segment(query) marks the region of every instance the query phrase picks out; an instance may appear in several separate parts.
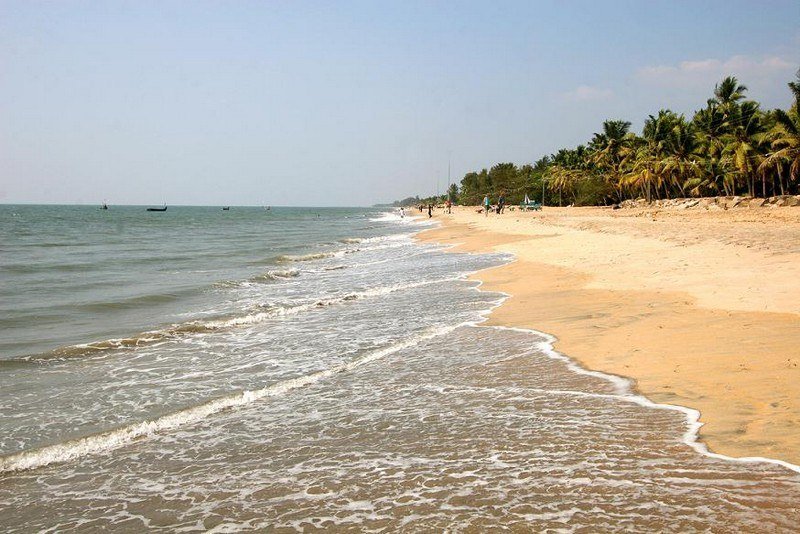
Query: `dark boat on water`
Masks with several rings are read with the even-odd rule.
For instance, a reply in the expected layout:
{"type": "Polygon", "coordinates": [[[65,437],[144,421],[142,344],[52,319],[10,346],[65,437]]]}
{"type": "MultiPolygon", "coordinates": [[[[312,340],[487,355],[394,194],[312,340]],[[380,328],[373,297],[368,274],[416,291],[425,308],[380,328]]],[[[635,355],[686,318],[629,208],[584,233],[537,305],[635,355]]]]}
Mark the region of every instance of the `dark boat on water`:
{"type": "Polygon", "coordinates": [[[151,212],[163,212],[167,211],[167,206],[165,205],[162,207],[158,208],[150,207],[146,209],[146,211],[151,212]]]}
{"type": "Polygon", "coordinates": [[[101,206],[101,210],[107,210],[109,209],[107,204],[108,203],[104,202],[103,203],[101,206]]]}
{"type": "Polygon", "coordinates": [[[223,207],[222,210],[225,211],[230,211],[230,207],[223,207]]]}

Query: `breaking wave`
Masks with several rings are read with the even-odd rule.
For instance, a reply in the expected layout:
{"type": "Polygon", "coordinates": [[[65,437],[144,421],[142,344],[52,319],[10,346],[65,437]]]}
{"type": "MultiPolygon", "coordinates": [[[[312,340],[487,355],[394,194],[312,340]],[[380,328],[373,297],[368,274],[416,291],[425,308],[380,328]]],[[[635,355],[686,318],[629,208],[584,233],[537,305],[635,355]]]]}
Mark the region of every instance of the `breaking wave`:
{"type": "Polygon", "coordinates": [[[459,280],[461,277],[448,277],[417,282],[377,287],[325,298],[293,303],[268,303],[255,306],[258,311],[236,316],[227,316],[204,320],[198,320],[172,325],[163,329],[144,332],[131,337],[110,339],[84,344],[61,347],[45,353],[0,361],[0,367],[9,366],[17,366],[25,362],[43,363],[49,361],[55,361],[94,356],[120,349],[134,349],[197,334],[208,334],[228,329],[256,324],[279,317],[293,315],[315,309],[337,305],[360,299],[380,296],[428,285],[459,280]]]}
{"type": "Polygon", "coordinates": [[[297,262],[318,260],[335,256],[335,253],[327,252],[323,252],[321,253],[314,253],[302,255],[282,255],[278,257],[278,262],[297,262]]]}
{"type": "Polygon", "coordinates": [[[299,276],[300,272],[297,270],[290,269],[292,270],[272,270],[262,274],[254,276],[248,279],[248,281],[255,282],[266,282],[291,278],[299,276]]]}
{"type": "Polygon", "coordinates": [[[429,339],[449,333],[461,325],[454,325],[430,329],[423,333],[381,349],[376,350],[349,362],[321,371],[271,384],[259,389],[242,391],[205,402],[199,405],[167,414],[155,419],[126,425],[109,431],[36,449],[0,457],[0,473],[5,473],[39,468],[50,464],[70,461],[87,455],[112,450],[126,445],[136,440],[193,423],[223,411],[242,407],[265,398],[278,396],[303,387],[311,385],[336,374],[349,371],[429,339]]]}

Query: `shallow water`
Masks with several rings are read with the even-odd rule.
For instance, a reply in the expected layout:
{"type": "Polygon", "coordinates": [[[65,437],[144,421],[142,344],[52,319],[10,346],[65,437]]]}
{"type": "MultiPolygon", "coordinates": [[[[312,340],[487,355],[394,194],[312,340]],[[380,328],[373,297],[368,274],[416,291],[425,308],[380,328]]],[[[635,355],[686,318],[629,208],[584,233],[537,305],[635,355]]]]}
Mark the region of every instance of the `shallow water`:
{"type": "MultiPolygon", "coordinates": [[[[501,527],[509,530],[792,531],[800,521],[800,474],[770,463],[742,463],[701,455],[685,442],[686,413],[646,406],[617,380],[581,372],[551,349],[547,339],[537,333],[479,326],[481,319],[504,298],[463,279],[468,272],[508,261],[502,256],[453,254],[411,240],[414,224],[369,210],[319,211],[328,222],[319,226],[315,211],[260,225],[256,210],[218,242],[232,250],[240,246],[236,232],[247,226],[251,235],[273,232],[271,248],[230,255],[228,263],[196,255],[190,270],[206,267],[215,275],[197,278],[181,271],[158,282],[165,287],[192,285],[193,296],[176,299],[156,322],[143,317],[124,327],[132,308],[116,308],[96,326],[87,321],[80,347],[73,344],[75,317],[50,334],[61,344],[9,340],[0,371],[0,521],[7,530],[124,530],[348,529],[364,531],[433,530],[479,531],[501,527]],[[279,226],[306,228],[300,245],[279,226]],[[271,263],[253,266],[251,257],[272,257],[271,263]],[[114,330],[124,342],[99,335],[114,330]]],[[[204,232],[193,225],[191,235],[224,234],[215,215],[204,232]]],[[[179,220],[167,233],[187,232],[179,220]]],[[[150,276],[145,267],[131,278],[150,276]]],[[[21,289],[17,298],[36,300],[21,289]]]]}

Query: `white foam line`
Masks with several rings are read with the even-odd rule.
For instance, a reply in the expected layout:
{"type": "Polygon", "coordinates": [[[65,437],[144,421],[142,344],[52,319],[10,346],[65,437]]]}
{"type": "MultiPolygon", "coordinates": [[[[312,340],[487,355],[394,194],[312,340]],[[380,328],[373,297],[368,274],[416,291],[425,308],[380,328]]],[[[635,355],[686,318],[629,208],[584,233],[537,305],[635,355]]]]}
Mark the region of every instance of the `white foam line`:
{"type": "MultiPolygon", "coordinates": [[[[108,340],[75,345],[66,348],[74,348],[92,349],[100,351],[110,351],[119,348],[130,339],[135,339],[136,343],[129,343],[128,348],[135,348],[143,344],[172,339],[183,333],[178,330],[182,327],[194,326],[212,331],[216,331],[228,328],[253,325],[275,318],[294,315],[304,312],[356,300],[389,294],[404,290],[451,281],[460,280],[460,277],[448,277],[404,284],[399,284],[366,289],[360,292],[356,292],[284,307],[277,307],[268,311],[264,311],[226,319],[198,320],[172,326],[165,329],[145,332],[140,337],[132,338],[116,338],[108,340]],[[109,347],[97,346],[102,343],[109,347]],[[149,335],[154,337],[143,337],[149,335]]],[[[38,360],[37,356],[27,356],[20,359],[29,360],[38,360]]]]}
{"type": "MultiPolygon", "coordinates": [[[[686,418],[687,429],[682,438],[682,442],[703,456],[738,463],[767,463],[780,466],[800,474],[800,465],[777,459],[757,456],[741,457],[730,456],[710,451],[707,446],[699,440],[699,430],[705,424],[700,421],[701,414],[699,410],[685,406],[655,402],[642,395],[633,393],[631,380],[614,374],[590,370],[583,367],[571,358],[556,351],[554,347],[557,338],[550,334],[529,328],[501,326],[497,325],[487,326],[480,324],[487,320],[492,311],[510,297],[509,293],[494,290],[490,292],[504,296],[497,303],[489,308],[480,320],[464,324],[468,326],[532,333],[546,339],[538,344],[537,348],[551,358],[565,362],[568,368],[576,373],[603,379],[612,383],[615,387],[619,399],[653,409],[677,411],[684,414],[686,418]]],[[[464,278],[495,266],[475,270],[464,275],[464,278]]],[[[483,284],[483,280],[478,280],[473,289],[480,291],[483,284]]],[[[460,254],[478,255],[497,254],[489,253],[456,252],[460,254]]],[[[514,256],[508,264],[518,261],[518,257],[514,256]]]]}
{"type": "Polygon", "coordinates": [[[571,358],[556,351],[553,346],[557,338],[549,334],[537,330],[518,327],[475,325],[480,327],[531,333],[545,337],[545,341],[538,343],[537,348],[549,357],[565,362],[570,370],[579,374],[603,379],[612,383],[617,391],[617,395],[611,396],[622,400],[653,409],[677,411],[686,415],[687,429],[682,438],[683,442],[700,454],[712,458],[741,463],[767,463],[781,466],[800,474],[800,465],[793,464],[782,460],[764,457],[734,457],[710,451],[707,446],[699,440],[699,430],[705,424],[700,421],[701,414],[699,410],[679,405],[655,402],[642,395],[634,394],[631,390],[631,380],[617,375],[587,369],[579,365],[571,358]]]}
{"type": "Polygon", "coordinates": [[[136,440],[193,423],[225,410],[235,409],[269,397],[274,397],[318,382],[336,374],[349,371],[425,341],[449,333],[465,324],[454,325],[431,329],[427,332],[382,349],[371,352],[360,358],[328,369],[277,383],[255,390],[247,390],[209,401],[200,405],[161,416],[153,420],[141,422],[82,438],[0,457],[0,474],[5,473],[39,468],[50,464],[67,462],[87,455],[110,451],[124,446],[136,440]]]}

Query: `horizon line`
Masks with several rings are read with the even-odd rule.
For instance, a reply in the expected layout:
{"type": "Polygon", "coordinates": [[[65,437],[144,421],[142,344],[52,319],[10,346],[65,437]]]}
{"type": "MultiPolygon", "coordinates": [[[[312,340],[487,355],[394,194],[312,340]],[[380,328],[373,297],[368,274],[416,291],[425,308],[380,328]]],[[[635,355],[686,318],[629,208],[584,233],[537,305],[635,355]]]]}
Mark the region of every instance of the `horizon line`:
{"type": "MultiPolygon", "coordinates": [[[[156,204],[136,204],[106,203],[109,207],[113,206],[124,207],[149,207],[153,206],[196,207],[218,207],[259,208],[263,207],[280,208],[368,208],[386,206],[391,206],[392,202],[378,203],[370,205],[329,205],[325,206],[319,205],[288,205],[266,204],[257,204],[253,205],[247,204],[173,204],[166,203],[156,204]]],[[[53,202],[0,202],[0,206],[16,206],[20,205],[31,206],[102,206],[104,203],[81,203],[77,202],[73,203],[53,202]]]]}

